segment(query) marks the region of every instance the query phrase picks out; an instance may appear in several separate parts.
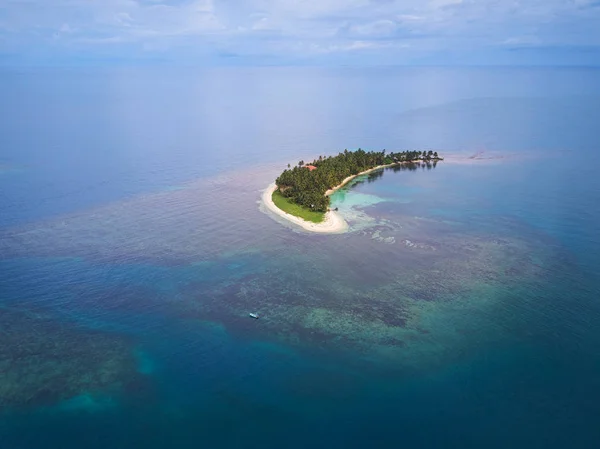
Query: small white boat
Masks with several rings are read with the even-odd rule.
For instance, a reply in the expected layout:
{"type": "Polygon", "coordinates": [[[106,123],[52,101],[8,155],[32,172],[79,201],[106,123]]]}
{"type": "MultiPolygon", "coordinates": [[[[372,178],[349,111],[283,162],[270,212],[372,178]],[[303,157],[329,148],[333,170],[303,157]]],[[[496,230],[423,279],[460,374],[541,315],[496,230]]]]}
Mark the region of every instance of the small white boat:
{"type": "Polygon", "coordinates": [[[249,317],[256,319],[260,318],[259,317],[259,315],[255,313],[249,313],[249,317]]]}

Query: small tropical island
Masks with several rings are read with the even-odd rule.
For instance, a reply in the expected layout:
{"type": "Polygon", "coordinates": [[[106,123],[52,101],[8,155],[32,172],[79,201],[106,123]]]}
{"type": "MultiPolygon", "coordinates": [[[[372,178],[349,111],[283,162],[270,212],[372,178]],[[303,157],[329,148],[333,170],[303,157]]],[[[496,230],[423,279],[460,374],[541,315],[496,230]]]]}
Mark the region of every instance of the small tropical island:
{"type": "Polygon", "coordinates": [[[325,233],[339,233],[347,230],[347,224],[342,217],[330,208],[330,195],[357,176],[387,167],[403,164],[435,164],[443,158],[433,151],[405,151],[401,152],[371,151],[367,152],[359,148],[355,151],[345,150],[336,156],[320,157],[309,163],[300,160],[294,168],[289,166],[263,194],[263,203],[272,211],[284,218],[299,225],[309,231],[325,233]]]}

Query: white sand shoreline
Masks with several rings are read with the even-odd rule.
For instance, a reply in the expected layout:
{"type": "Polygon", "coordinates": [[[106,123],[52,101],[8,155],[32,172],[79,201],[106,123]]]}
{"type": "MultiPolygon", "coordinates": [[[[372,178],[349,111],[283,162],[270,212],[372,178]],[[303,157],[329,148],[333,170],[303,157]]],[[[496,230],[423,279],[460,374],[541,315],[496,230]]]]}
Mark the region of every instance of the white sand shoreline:
{"type": "Polygon", "coordinates": [[[275,183],[272,183],[267,189],[263,191],[262,197],[262,201],[266,208],[277,215],[301,227],[305,230],[310,232],[336,234],[347,232],[348,228],[348,224],[339,213],[332,211],[326,212],[324,221],[320,223],[313,223],[285,212],[276,206],[272,199],[272,195],[277,187],[275,183]]]}
{"type": "Polygon", "coordinates": [[[371,169],[361,172],[355,175],[352,175],[347,177],[338,185],[330,189],[325,192],[325,196],[329,196],[349,182],[351,180],[358,176],[370,173],[370,172],[383,168],[399,164],[401,163],[391,163],[393,164],[389,164],[377,166],[371,169]]]}
{"type": "MultiPolygon", "coordinates": [[[[334,234],[347,232],[348,228],[348,224],[339,213],[332,211],[328,211],[325,215],[325,220],[321,223],[313,223],[293,215],[289,214],[278,208],[272,200],[272,194],[278,188],[274,182],[262,193],[262,201],[266,208],[281,217],[291,222],[300,226],[307,231],[319,233],[330,233],[334,234]]],[[[377,166],[368,170],[347,177],[338,185],[326,191],[324,196],[328,196],[345,185],[351,180],[358,176],[366,174],[384,168],[396,165],[400,165],[408,163],[421,163],[421,160],[398,162],[377,166]]]]}
{"type": "MultiPolygon", "coordinates": [[[[339,189],[345,185],[351,180],[358,176],[364,175],[374,171],[380,169],[397,165],[412,164],[420,164],[428,161],[418,160],[413,161],[405,161],[395,162],[374,167],[374,168],[361,172],[355,175],[352,175],[346,178],[338,185],[330,189],[325,192],[325,196],[329,196],[339,189]]],[[[440,162],[445,159],[438,159],[434,161],[440,162]]]]}

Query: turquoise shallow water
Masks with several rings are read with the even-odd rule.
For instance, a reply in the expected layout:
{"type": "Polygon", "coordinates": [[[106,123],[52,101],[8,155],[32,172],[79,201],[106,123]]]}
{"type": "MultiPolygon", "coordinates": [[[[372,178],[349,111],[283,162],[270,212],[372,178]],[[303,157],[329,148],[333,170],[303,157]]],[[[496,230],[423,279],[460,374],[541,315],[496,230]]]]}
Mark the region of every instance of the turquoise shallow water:
{"type": "Polygon", "coordinates": [[[2,106],[2,145],[0,257],[0,448],[260,448],[331,447],[592,448],[600,437],[597,392],[600,386],[599,277],[600,184],[595,176],[600,138],[593,119],[600,110],[597,71],[408,69],[348,72],[278,69],[247,72],[48,74],[2,74],[12,107],[2,106]],[[445,153],[446,160],[429,169],[385,170],[360,177],[332,197],[350,224],[350,233],[335,236],[313,235],[279,223],[259,207],[260,193],[289,161],[354,146],[432,148],[445,153]],[[231,87],[230,94],[213,95],[214,86],[231,87]],[[261,314],[259,321],[247,318],[250,311],[261,314]],[[250,123],[245,120],[248,109],[256,111],[250,123]],[[22,121],[29,112],[40,120],[22,121]],[[283,92],[297,92],[283,102],[283,92]],[[442,79],[445,89],[432,90],[442,79]]]}

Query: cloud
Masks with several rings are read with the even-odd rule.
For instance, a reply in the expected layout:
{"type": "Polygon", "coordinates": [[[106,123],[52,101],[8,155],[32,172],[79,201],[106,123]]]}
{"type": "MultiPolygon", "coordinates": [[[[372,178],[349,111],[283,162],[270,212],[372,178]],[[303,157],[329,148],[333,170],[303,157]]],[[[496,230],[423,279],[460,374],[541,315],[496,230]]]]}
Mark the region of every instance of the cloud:
{"type": "Polygon", "coordinates": [[[394,21],[387,19],[383,19],[361,24],[355,25],[351,27],[352,31],[357,34],[367,36],[389,36],[393,34],[396,30],[398,26],[394,21]]]}
{"type": "Polygon", "coordinates": [[[61,33],[65,33],[67,34],[75,32],[76,30],[71,27],[68,23],[63,23],[65,24],[62,24],[59,30],[61,33]]]}
{"type": "Polygon", "coordinates": [[[394,44],[390,42],[384,42],[362,41],[359,40],[340,44],[323,45],[316,45],[312,47],[313,51],[320,53],[352,52],[356,51],[387,48],[392,47],[394,44]]]}
{"type": "Polygon", "coordinates": [[[542,41],[536,36],[517,36],[508,38],[501,42],[501,45],[509,46],[513,47],[536,46],[541,45],[542,41]]]}
{"type": "Polygon", "coordinates": [[[291,57],[307,57],[320,54],[353,54],[359,59],[368,54],[385,63],[413,61],[447,52],[469,53],[476,49],[479,54],[513,46],[600,46],[600,10],[597,0],[282,0],[138,0],[0,0],[0,53],[19,53],[25,58],[46,47],[46,54],[89,55],[105,44],[107,51],[142,57],[149,52],[158,51],[178,59],[235,54],[250,61],[259,56],[274,60],[289,61],[291,57]]]}

